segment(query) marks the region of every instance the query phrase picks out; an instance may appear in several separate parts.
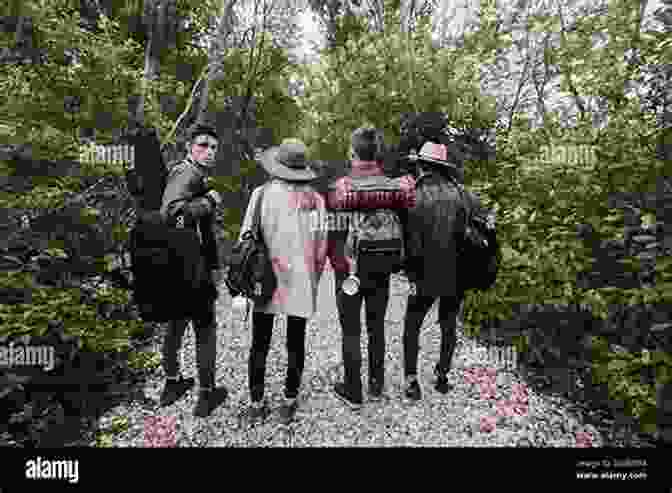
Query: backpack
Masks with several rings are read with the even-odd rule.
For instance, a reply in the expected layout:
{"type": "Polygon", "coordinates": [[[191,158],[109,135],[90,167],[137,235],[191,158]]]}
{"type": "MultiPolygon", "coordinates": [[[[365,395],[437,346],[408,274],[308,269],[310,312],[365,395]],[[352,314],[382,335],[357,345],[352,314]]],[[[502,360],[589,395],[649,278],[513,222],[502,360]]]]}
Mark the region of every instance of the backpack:
{"type": "Polygon", "coordinates": [[[170,227],[157,210],[145,214],[143,220],[138,222],[130,233],[131,269],[133,277],[132,293],[134,302],[138,308],[142,319],[147,322],[167,322],[171,320],[190,319],[203,313],[203,302],[211,298],[213,294],[206,291],[207,287],[203,281],[208,277],[199,237],[194,230],[170,227]]]}
{"type": "Polygon", "coordinates": [[[203,311],[203,303],[212,297],[213,293],[203,281],[208,278],[198,233],[190,229],[182,229],[165,220],[159,211],[167,182],[168,172],[161,153],[160,144],[154,132],[143,128],[144,132],[128,137],[129,144],[135,146],[135,168],[128,171],[126,178],[130,192],[135,196],[137,205],[137,220],[130,233],[130,252],[132,281],[132,298],[139,310],[141,318],[147,322],[166,322],[172,320],[193,318],[203,311]]]}
{"type": "Polygon", "coordinates": [[[495,283],[501,261],[501,251],[497,236],[494,214],[488,210],[475,211],[473,205],[467,198],[463,188],[457,181],[452,180],[460,194],[465,208],[464,225],[458,240],[458,268],[460,283],[465,290],[485,291],[491,288],[495,283]]]}
{"type": "Polygon", "coordinates": [[[359,210],[352,213],[353,214],[346,241],[346,255],[353,259],[355,263],[355,271],[359,277],[366,277],[370,275],[387,275],[398,272],[403,268],[405,256],[404,235],[401,221],[397,213],[390,209],[376,209],[372,210],[359,210]]]}
{"type": "Polygon", "coordinates": [[[240,239],[233,247],[227,263],[227,269],[225,277],[225,282],[230,292],[233,297],[242,295],[251,300],[258,306],[264,306],[271,301],[277,287],[277,281],[268,249],[264,241],[261,226],[261,207],[267,184],[261,188],[255,207],[252,222],[250,229],[242,234],[240,239]]]}

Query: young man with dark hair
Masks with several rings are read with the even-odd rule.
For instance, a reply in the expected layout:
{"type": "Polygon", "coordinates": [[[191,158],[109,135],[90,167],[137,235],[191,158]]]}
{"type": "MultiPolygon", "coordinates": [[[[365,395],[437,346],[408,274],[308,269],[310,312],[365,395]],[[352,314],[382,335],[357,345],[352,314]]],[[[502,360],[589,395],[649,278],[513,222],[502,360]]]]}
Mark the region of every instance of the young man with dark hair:
{"type": "MultiPolygon", "coordinates": [[[[201,242],[201,253],[205,261],[206,276],[200,288],[190,293],[185,293],[184,302],[195,304],[198,315],[192,319],[196,340],[200,390],[194,413],[197,417],[206,417],[227,398],[227,390],[223,387],[215,389],[216,335],[216,324],[215,303],[219,278],[219,263],[216,239],[213,229],[216,209],[221,202],[221,198],[215,190],[208,191],[205,180],[213,172],[219,139],[215,129],[206,125],[198,124],[190,129],[187,145],[188,156],[170,170],[161,206],[161,214],[169,221],[174,222],[177,227],[190,228],[197,232],[201,242]]],[[[195,383],[194,379],[181,377],[177,357],[188,320],[174,320],[169,323],[163,350],[163,361],[167,382],[161,396],[161,406],[168,406],[183,396],[195,383]]],[[[157,288],[161,281],[157,279],[157,288]]]]}

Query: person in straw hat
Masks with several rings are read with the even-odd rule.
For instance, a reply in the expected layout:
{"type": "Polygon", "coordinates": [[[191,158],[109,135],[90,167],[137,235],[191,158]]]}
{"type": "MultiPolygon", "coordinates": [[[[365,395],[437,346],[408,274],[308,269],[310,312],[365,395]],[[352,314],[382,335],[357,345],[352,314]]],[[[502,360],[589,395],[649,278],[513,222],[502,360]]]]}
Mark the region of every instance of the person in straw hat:
{"type": "Polygon", "coordinates": [[[307,150],[304,143],[296,139],[286,139],[278,146],[270,149],[260,155],[258,159],[270,178],[266,184],[256,188],[252,193],[241,229],[241,236],[251,225],[255,206],[263,191],[260,220],[264,240],[269,250],[278,285],[272,300],[265,306],[255,306],[252,319],[252,343],[249,358],[249,375],[250,405],[244,414],[250,424],[260,421],[269,415],[264,396],[266,362],[276,314],[287,314],[287,340],[288,362],[285,385],[285,402],[280,409],[281,420],[288,422],[293,418],[298,406],[298,397],[305,359],[305,338],[306,322],[316,311],[317,290],[324,266],[326,250],[326,229],[315,226],[315,217],[324,217],[325,207],[324,199],[317,193],[311,183],[317,176],[306,156],[307,150]]]}

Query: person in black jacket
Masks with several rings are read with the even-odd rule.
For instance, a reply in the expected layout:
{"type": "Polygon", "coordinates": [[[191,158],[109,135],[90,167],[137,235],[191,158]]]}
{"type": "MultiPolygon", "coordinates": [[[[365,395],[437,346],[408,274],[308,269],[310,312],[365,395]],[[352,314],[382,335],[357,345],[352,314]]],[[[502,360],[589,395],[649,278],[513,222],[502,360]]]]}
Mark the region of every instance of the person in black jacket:
{"type": "Polygon", "coordinates": [[[444,394],[451,390],[447,376],[450,370],[456,343],[456,329],[457,319],[465,294],[460,272],[468,272],[468,266],[460,265],[458,257],[458,240],[464,229],[465,207],[480,209],[481,203],[477,196],[465,191],[465,197],[470,203],[464,205],[455,184],[463,181],[463,173],[460,165],[449,162],[447,145],[427,142],[420,151],[420,166],[416,180],[416,205],[406,211],[405,228],[408,252],[406,270],[407,279],[415,285],[415,292],[409,295],[405,320],[403,340],[404,351],[405,395],[412,400],[421,400],[421,390],[417,376],[420,328],[430,308],[439,299],[439,323],[441,330],[440,358],[434,369],[436,391],[444,394]]]}
{"type": "MultiPolygon", "coordinates": [[[[215,389],[216,325],[215,303],[220,270],[216,239],[213,231],[215,210],[222,200],[215,190],[207,190],[206,179],[213,169],[219,140],[216,131],[211,127],[199,124],[191,129],[188,144],[189,155],[170,170],[162,200],[161,213],[166,220],[179,228],[191,228],[197,232],[201,242],[201,252],[205,262],[204,282],[190,293],[185,293],[184,303],[194,303],[197,315],[192,319],[196,338],[200,391],[194,414],[199,417],[207,417],[218,406],[226,400],[228,392],[225,387],[215,389]]],[[[177,357],[188,320],[174,320],[169,323],[163,351],[163,358],[167,381],[161,397],[161,406],[170,405],[183,396],[195,383],[194,378],[181,378],[177,357]]]]}

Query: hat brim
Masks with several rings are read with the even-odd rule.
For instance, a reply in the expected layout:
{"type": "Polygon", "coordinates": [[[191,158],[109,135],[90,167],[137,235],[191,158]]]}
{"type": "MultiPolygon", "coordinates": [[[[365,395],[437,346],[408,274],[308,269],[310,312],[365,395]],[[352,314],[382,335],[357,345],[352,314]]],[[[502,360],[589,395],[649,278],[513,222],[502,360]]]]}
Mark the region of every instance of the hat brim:
{"type": "Polygon", "coordinates": [[[438,167],[453,173],[462,181],[464,180],[464,171],[461,167],[456,164],[451,162],[438,160],[426,156],[418,155],[418,161],[429,164],[434,165],[438,167]]]}
{"type": "Polygon", "coordinates": [[[274,147],[264,152],[259,158],[260,163],[267,173],[274,177],[290,181],[313,181],[319,176],[311,167],[312,163],[310,161],[306,161],[307,167],[304,169],[296,169],[288,167],[278,162],[276,158],[279,151],[279,147],[274,147]]]}

